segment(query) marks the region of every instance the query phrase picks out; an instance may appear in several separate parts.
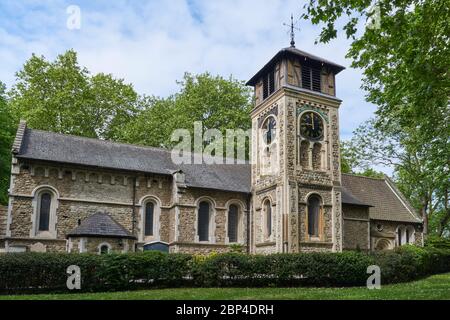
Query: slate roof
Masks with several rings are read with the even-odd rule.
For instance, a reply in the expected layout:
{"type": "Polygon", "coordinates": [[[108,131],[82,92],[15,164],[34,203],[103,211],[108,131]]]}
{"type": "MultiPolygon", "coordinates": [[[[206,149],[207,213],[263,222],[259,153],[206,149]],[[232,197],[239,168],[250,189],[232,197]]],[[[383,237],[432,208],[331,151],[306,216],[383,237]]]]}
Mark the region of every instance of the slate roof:
{"type": "Polygon", "coordinates": [[[105,237],[120,238],[124,238],[137,239],[121,225],[118,223],[111,217],[108,214],[99,212],[90,216],[81,222],[81,224],[70,232],[68,233],[67,237],[105,237]]]}
{"type": "Polygon", "coordinates": [[[421,223],[422,219],[418,216],[416,211],[415,211],[389,178],[379,179],[346,174],[342,174],[342,184],[345,189],[351,192],[352,195],[364,203],[370,204],[369,213],[371,219],[392,221],[421,223]]]}
{"type": "Polygon", "coordinates": [[[247,83],[247,85],[252,86],[256,85],[257,81],[260,79],[263,74],[282,58],[292,56],[301,58],[305,60],[310,60],[329,66],[337,75],[341,71],[345,69],[345,67],[325,59],[306,52],[293,47],[288,47],[280,50],[269,62],[250,79],[247,83]]]}
{"type": "Polygon", "coordinates": [[[185,174],[187,186],[248,193],[250,192],[250,170],[248,165],[228,165],[224,164],[208,165],[175,165],[172,160],[170,150],[117,143],[95,139],[49,132],[26,128],[22,143],[16,158],[21,158],[56,162],[130,171],[137,172],[170,175],[175,171],[182,170],[185,174]]]}
{"type": "Polygon", "coordinates": [[[343,186],[341,192],[341,200],[343,204],[357,205],[358,206],[370,207],[373,206],[360,200],[353,195],[348,189],[343,186]]]}
{"type": "MultiPolygon", "coordinates": [[[[38,160],[120,170],[141,173],[151,173],[171,176],[175,172],[181,170],[185,173],[185,182],[187,187],[246,193],[251,193],[251,168],[249,164],[231,165],[221,164],[207,165],[201,164],[185,165],[176,165],[172,162],[170,150],[117,143],[88,138],[54,133],[26,128],[20,147],[15,156],[18,158],[38,160]]],[[[421,223],[422,221],[414,210],[396,187],[394,183],[387,178],[383,179],[376,179],[344,174],[342,174],[342,203],[347,204],[370,207],[369,212],[372,219],[421,223]]]]}

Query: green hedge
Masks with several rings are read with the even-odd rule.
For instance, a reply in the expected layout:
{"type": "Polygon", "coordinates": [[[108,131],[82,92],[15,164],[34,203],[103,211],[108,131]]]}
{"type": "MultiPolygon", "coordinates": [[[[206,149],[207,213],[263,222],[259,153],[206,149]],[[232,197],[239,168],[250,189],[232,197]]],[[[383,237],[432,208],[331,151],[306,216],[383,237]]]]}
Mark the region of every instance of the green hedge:
{"type": "Polygon", "coordinates": [[[358,252],[281,254],[263,256],[259,255],[247,255],[238,253],[214,254],[207,256],[195,256],[183,254],[167,254],[156,252],[102,255],[42,253],[21,253],[0,255],[0,292],[7,293],[14,292],[47,291],[55,292],[66,291],[67,267],[75,264],[81,268],[82,291],[132,290],[139,288],[190,286],[204,287],[227,286],[364,286],[368,277],[366,270],[369,265],[378,265],[381,269],[381,284],[409,281],[431,274],[450,272],[450,250],[431,248],[419,248],[406,246],[393,251],[370,254],[358,252]]]}
{"type": "Polygon", "coordinates": [[[427,247],[431,247],[441,249],[449,249],[450,251],[450,239],[436,236],[428,236],[425,242],[425,246],[427,247]]]}

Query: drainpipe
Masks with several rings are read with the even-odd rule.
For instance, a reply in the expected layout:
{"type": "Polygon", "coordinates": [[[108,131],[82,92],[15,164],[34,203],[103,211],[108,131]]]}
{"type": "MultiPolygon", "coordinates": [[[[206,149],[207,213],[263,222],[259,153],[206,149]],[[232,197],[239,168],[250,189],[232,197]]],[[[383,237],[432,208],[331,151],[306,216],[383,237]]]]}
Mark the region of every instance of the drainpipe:
{"type": "MultiPolygon", "coordinates": [[[[136,216],[136,188],[137,178],[135,175],[133,178],[133,185],[132,208],[132,233],[135,237],[135,228],[136,220],[135,222],[136,216]]],[[[137,248],[137,242],[135,246],[135,252],[137,248]]]]}
{"type": "Polygon", "coordinates": [[[246,238],[247,250],[247,254],[250,254],[250,229],[251,231],[250,225],[250,221],[251,209],[250,205],[251,201],[251,195],[250,193],[247,197],[246,205],[247,207],[247,228],[246,238]]]}

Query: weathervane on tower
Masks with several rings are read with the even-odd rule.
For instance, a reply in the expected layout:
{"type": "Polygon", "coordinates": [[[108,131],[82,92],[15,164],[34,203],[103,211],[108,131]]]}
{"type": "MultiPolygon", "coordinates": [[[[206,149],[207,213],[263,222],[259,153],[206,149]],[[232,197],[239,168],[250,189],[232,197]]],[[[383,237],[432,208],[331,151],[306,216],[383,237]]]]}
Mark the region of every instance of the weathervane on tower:
{"type": "Polygon", "coordinates": [[[294,22],[294,18],[292,13],[291,16],[291,24],[283,23],[283,25],[289,27],[290,29],[290,36],[291,40],[290,44],[292,48],[295,48],[295,31],[293,30],[297,30],[300,31],[300,29],[296,27],[295,26],[295,25],[298,21],[295,24],[294,22]]]}

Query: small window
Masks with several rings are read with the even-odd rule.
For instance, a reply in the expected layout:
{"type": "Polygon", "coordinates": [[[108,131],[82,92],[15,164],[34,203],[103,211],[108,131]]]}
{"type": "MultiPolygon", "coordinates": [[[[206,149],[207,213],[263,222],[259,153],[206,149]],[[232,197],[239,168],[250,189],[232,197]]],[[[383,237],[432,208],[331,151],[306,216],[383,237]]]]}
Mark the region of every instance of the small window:
{"type": "Polygon", "coordinates": [[[208,202],[204,201],[199,204],[198,217],[198,233],[199,241],[209,241],[209,234],[210,212],[210,205],[208,202]]]}
{"type": "Polygon", "coordinates": [[[265,212],[266,218],[265,216],[266,228],[266,236],[269,237],[271,236],[272,232],[272,206],[270,201],[266,201],[265,206],[265,212]]]}
{"type": "Polygon", "coordinates": [[[100,246],[100,250],[99,250],[101,255],[106,254],[108,254],[110,251],[110,247],[106,244],[104,244],[100,246]]]}
{"type": "Polygon", "coordinates": [[[238,240],[238,225],[239,211],[237,206],[235,205],[230,205],[228,215],[228,234],[229,242],[237,242],[238,240]]]}
{"type": "Polygon", "coordinates": [[[402,228],[398,228],[397,234],[398,240],[398,246],[401,246],[402,244],[402,228]]]}
{"type": "Polygon", "coordinates": [[[153,233],[154,225],[154,204],[153,202],[149,202],[146,204],[145,211],[145,236],[153,236],[154,232],[153,233]]]}
{"type": "Polygon", "coordinates": [[[46,192],[41,195],[39,203],[39,231],[49,231],[50,210],[51,204],[51,194],[46,192]]]}
{"type": "Polygon", "coordinates": [[[277,124],[275,119],[273,116],[269,116],[265,121],[262,127],[263,135],[264,144],[269,145],[276,140],[276,130],[277,124]]]}
{"type": "Polygon", "coordinates": [[[320,207],[320,201],[319,197],[315,196],[311,196],[308,200],[308,234],[311,236],[318,237],[319,235],[319,229],[320,207]]]}

